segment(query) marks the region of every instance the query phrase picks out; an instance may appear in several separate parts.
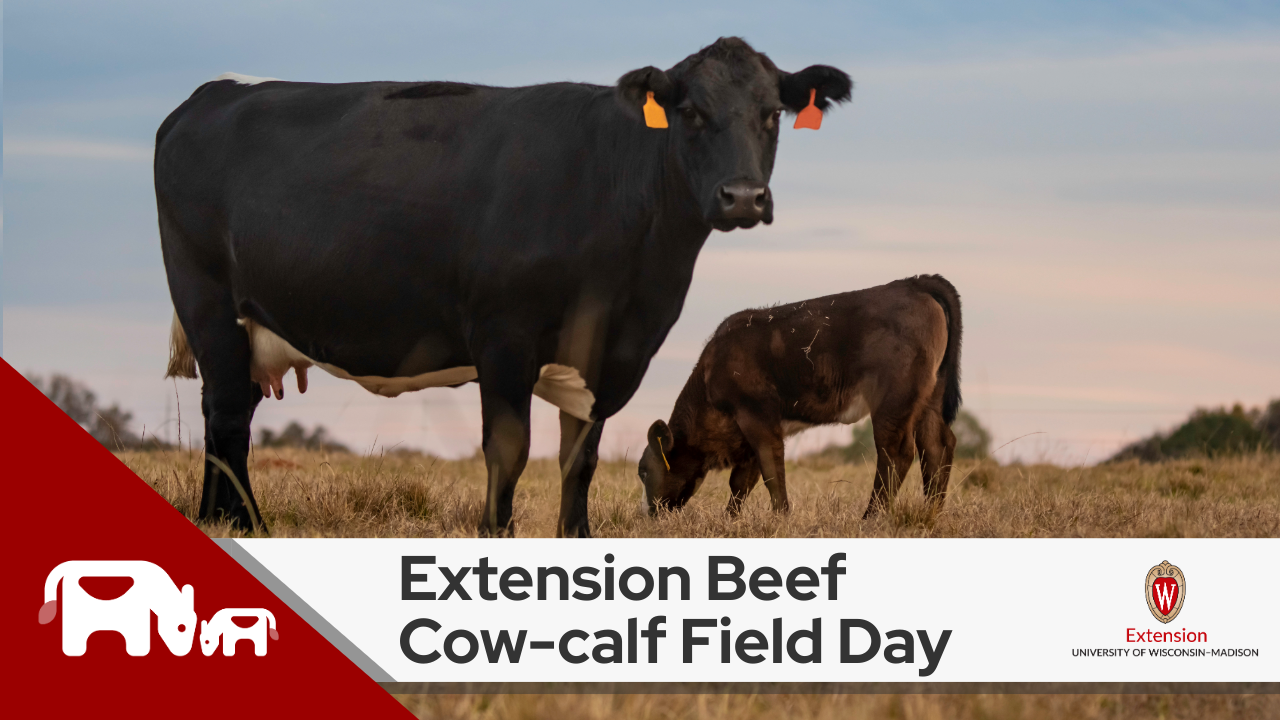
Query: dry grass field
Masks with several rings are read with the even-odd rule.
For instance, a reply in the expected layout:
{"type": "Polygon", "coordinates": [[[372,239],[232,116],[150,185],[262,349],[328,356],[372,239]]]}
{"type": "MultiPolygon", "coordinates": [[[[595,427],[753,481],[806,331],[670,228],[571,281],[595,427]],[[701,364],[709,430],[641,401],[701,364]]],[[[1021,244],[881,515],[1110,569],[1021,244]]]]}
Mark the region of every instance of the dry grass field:
{"type": "MultiPolygon", "coordinates": [[[[943,511],[932,517],[923,501],[918,466],[909,475],[892,513],[864,522],[860,519],[870,493],[873,466],[838,463],[819,455],[788,462],[788,489],[793,509],[787,517],[772,514],[764,486],[756,486],[740,518],[731,519],[723,512],[728,498],[727,472],[712,474],[685,510],[652,519],[639,513],[641,490],[633,462],[602,462],[592,486],[590,512],[594,535],[601,537],[1280,537],[1280,456],[1260,454],[1235,458],[1069,468],[1046,465],[998,465],[990,461],[960,462],[953,473],[950,494],[943,511]]],[[[445,461],[417,454],[360,455],[256,448],[251,458],[252,487],[272,537],[473,537],[485,501],[485,473],[482,459],[445,461]]],[[[185,515],[195,519],[201,484],[201,453],[120,453],[121,459],[185,515]]],[[[559,501],[559,474],[554,459],[532,460],[517,488],[514,508],[517,534],[523,537],[554,537],[559,501]]],[[[238,535],[225,524],[197,523],[211,536],[238,535]]]]}
{"type": "MultiPolygon", "coordinates": [[[[758,485],[741,517],[732,521],[723,512],[728,496],[726,473],[712,475],[685,511],[652,519],[639,513],[640,489],[633,462],[602,462],[592,487],[591,516],[596,537],[1272,537],[1280,535],[1280,455],[1253,455],[1239,458],[1065,468],[1048,465],[998,465],[990,461],[960,463],[952,478],[952,492],[943,511],[933,517],[925,510],[917,467],[908,478],[893,513],[865,522],[859,520],[871,488],[873,466],[841,464],[817,455],[788,463],[788,487],[794,511],[784,518],[770,512],[767,492],[758,485]]],[[[1159,720],[1280,717],[1280,696],[1253,695],[405,695],[396,697],[417,717],[468,720],[613,720],[617,718],[665,720],[836,720],[866,718],[905,720],[1022,720],[1056,718],[1159,720]]],[[[251,457],[253,487],[272,537],[474,536],[485,496],[483,460],[447,461],[411,454],[367,456],[258,448],[251,457]]],[[[120,453],[121,459],[187,516],[195,518],[201,482],[200,453],[120,453]]],[[[515,520],[520,537],[554,535],[559,490],[558,471],[553,460],[534,460],[517,487],[515,520]]],[[[197,523],[210,536],[239,535],[224,524],[197,523]]]]}

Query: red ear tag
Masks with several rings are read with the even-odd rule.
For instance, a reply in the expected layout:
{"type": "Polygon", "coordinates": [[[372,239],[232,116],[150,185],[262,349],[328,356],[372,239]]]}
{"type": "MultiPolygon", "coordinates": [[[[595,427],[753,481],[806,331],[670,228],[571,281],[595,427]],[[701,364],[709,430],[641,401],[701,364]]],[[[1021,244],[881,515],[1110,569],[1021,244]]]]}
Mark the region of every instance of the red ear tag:
{"type": "Polygon", "coordinates": [[[816,88],[811,88],[810,93],[810,103],[798,113],[794,126],[795,129],[806,128],[816,130],[820,129],[823,115],[821,111],[815,106],[816,92],[816,88]]]}
{"type": "Polygon", "coordinates": [[[647,100],[643,108],[646,126],[650,128],[661,129],[665,129],[669,127],[664,109],[654,100],[654,91],[647,91],[647,100]]]}

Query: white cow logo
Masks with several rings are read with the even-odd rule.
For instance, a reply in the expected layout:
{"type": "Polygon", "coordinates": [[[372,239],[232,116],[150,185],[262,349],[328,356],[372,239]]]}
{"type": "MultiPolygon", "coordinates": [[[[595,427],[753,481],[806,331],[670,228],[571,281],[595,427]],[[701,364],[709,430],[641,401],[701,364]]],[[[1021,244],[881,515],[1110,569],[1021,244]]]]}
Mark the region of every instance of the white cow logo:
{"type": "Polygon", "coordinates": [[[267,640],[268,632],[272,640],[278,640],[275,618],[270,611],[259,608],[225,608],[217,612],[211,620],[201,622],[200,631],[201,651],[206,656],[211,656],[216,650],[220,636],[224,656],[234,656],[235,646],[238,640],[247,639],[253,642],[255,656],[264,656],[267,652],[267,640]],[[252,617],[257,619],[250,627],[241,627],[232,620],[236,617],[252,617]]]}
{"type": "Polygon", "coordinates": [[[64,655],[81,657],[86,651],[88,638],[93,632],[107,630],[119,632],[124,638],[127,652],[130,656],[146,656],[150,649],[150,614],[156,613],[159,635],[174,655],[183,656],[190,652],[197,618],[194,608],[194,591],[190,584],[179,590],[164,570],[153,563],[142,561],[67,561],[54,568],[45,581],[44,600],[38,619],[41,624],[51,623],[58,613],[57,586],[62,581],[62,642],[64,655]],[[126,577],[132,579],[133,585],[119,597],[108,600],[97,599],[80,587],[80,579],[86,577],[126,577]]]}

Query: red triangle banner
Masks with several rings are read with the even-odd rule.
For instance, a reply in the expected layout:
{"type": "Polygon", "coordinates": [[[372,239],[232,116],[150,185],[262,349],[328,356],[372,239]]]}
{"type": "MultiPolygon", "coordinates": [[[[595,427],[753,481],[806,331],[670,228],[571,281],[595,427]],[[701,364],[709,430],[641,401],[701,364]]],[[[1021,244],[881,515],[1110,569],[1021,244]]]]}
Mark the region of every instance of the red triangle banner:
{"type": "Polygon", "coordinates": [[[317,716],[410,717],[400,704],[10,366],[0,360],[0,475],[9,518],[5,525],[5,617],[10,618],[5,716],[44,717],[124,712],[133,717],[310,717],[317,716]],[[220,627],[223,636],[265,634],[231,643],[236,653],[229,658],[218,644],[220,627]],[[243,613],[223,609],[263,610],[258,622],[243,630],[243,613]],[[237,615],[239,632],[227,625],[229,614],[237,615]],[[145,641],[139,625],[144,616],[148,624],[145,641]],[[53,603],[48,602],[46,585],[53,588],[53,603]]]}

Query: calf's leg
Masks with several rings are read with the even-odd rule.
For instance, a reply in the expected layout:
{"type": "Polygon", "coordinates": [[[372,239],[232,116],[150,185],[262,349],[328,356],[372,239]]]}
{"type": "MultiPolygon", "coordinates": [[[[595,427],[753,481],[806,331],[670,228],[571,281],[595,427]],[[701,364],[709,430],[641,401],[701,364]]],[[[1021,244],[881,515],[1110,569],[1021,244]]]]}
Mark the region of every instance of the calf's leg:
{"type": "Polygon", "coordinates": [[[560,411],[561,440],[559,457],[562,477],[561,505],[556,537],[591,537],[588,514],[588,492],[598,461],[598,447],[605,421],[585,421],[560,411]]]}
{"type": "Polygon", "coordinates": [[[772,507],[775,512],[789,512],[789,506],[785,477],[784,438],[779,423],[766,421],[750,411],[739,410],[736,416],[737,424],[756,454],[764,483],[770,494],[772,507]]]}
{"type": "Polygon", "coordinates": [[[916,430],[916,438],[921,458],[921,467],[925,495],[935,510],[940,509],[944,503],[953,462],[955,445],[955,436],[936,410],[930,409],[924,412],[916,430]]]}
{"type": "Polygon", "coordinates": [[[877,470],[872,493],[863,517],[867,518],[886,510],[891,506],[903,479],[908,472],[914,460],[913,428],[910,417],[902,419],[883,415],[872,419],[874,436],[877,454],[877,470]]]}
{"type": "Polygon", "coordinates": [[[759,480],[761,475],[759,460],[754,458],[742,464],[735,465],[731,472],[730,479],[730,497],[726,511],[733,517],[739,515],[744,501],[759,480]]]}

